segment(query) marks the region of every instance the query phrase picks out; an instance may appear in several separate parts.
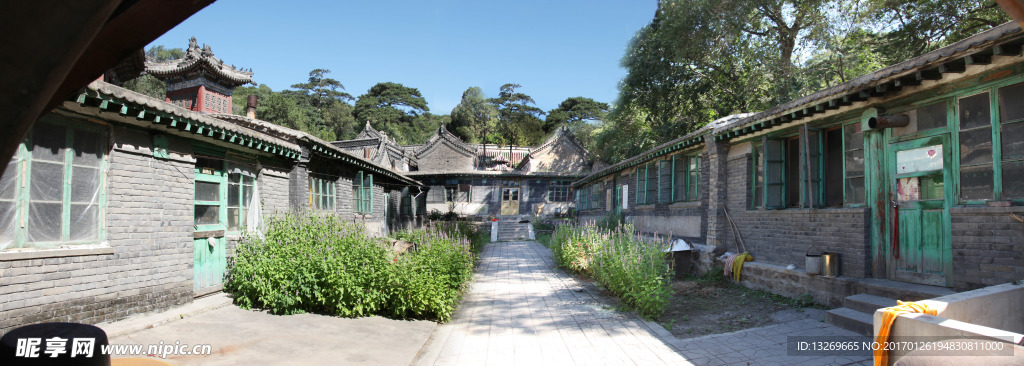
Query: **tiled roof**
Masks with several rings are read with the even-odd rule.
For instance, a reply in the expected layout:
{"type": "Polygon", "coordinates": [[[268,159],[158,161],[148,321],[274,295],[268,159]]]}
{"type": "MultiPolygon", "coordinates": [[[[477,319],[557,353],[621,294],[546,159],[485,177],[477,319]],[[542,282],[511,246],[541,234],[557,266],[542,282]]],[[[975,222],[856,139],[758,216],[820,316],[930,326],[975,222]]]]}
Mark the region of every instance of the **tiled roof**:
{"type": "Polygon", "coordinates": [[[227,65],[221,60],[215,57],[210,46],[205,45],[200,49],[195,37],[191,37],[189,46],[184,57],[176,60],[162,61],[146,61],[146,72],[160,79],[188,74],[202,69],[237,85],[252,83],[253,72],[240,70],[231,65],[227,65]]]}

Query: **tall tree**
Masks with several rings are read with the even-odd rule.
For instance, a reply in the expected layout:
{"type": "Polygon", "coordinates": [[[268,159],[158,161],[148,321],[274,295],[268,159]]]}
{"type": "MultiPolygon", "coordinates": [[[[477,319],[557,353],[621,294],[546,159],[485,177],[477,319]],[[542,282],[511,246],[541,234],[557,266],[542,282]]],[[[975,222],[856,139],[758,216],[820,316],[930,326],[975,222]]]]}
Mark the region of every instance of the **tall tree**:
{"type": "Polygon", "coordinates": [[[606,103],[594,101],[593,99],[584,97],[570,97],[563,101],[555,108],[548,112],[545,122],[544,131],[549,133],[560,126],[567,126],[581,143],[590,151],[595,151],[595,140],[594,136],[598,129],[600,123],[609,112],[610,106],[606,103]]]}
{"type": "Polygon", "coordinates": [[[308,82],[293,84],[291,87],[296,89],[309,97],[311,105],[319,110],[321,110],[336,101],[345,101],[354,99],[351,95],[342,91],[345,89],[342,83],[326,76],[332,71],[325,69],[315,69],[309,72],[308,82]]]}
{"type": "Polygon", "coordinates": [[[405,86],[399,83],[389,82],[375,84],[367,93],[360,96],[356,102],[353,115],[358,123],[368,121],[378,129],[385,132],[399,143],[404,144],[421,142],[412,140],[419,129],[414,125],[420,115],[429,111],[426,100],[422,96],[418,89],[405,86]]]}
{"type": "Polygon", "coordinates": [[[453,133],[468,142],[477,143],[487,143],[487,135],[496,129],[498,113],[494,105],[490,104],[480,87],[470,87],[463,93],[461,101],[451,112],[451,129],[453,133]]]}
{"type": "Polygon", "coordinates": [[[522,85],[509,83],[504,85],[500,88],[498,97],[488,100],[498,110],[498,123],[497,130],[499,134],[500,143],[514,145],[532,145],[540,142],[544,135],[543,130],[543,122],[539,117],[544,114],[543,110],[534,106],[535,102],[531,96],[514,91],[522,85]]]}
{"type": "Polygon", "coordinates": [[[575,125],[580,123],[595,122],[604,118],[610,110],[610,106],[606,103],[594,101],[593,99],[584,97],[570,97],[563,101],[554,109],[548,112],[545,122],[544,128],[545,132],[549,132],[560,125],[575,125]]]}

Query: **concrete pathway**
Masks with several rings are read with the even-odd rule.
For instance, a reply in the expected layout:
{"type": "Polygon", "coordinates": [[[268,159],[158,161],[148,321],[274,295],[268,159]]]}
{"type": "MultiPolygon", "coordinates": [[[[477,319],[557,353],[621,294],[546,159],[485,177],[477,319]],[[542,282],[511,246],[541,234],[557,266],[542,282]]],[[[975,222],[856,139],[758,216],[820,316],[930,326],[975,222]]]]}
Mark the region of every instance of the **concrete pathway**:
{"type": "Polygon", "coordinates": [[[871,358],[786,356],[786,335],[832,335],[851,336],[856,334],[809,319],[736,332],[690,339],[677,339],[656,323],[645,321],[629,313],[614,310],[613,303],[599,293],[593,285],[579,282],[556,267],[548,249],[535,242],[491,242],[484,249],[471,291],[466,295],[452,322],[438,327],[414,364],[419,365],[538,365],[542,364],[561,365],[633,365],[739,365],[804,364],[825,365],[870,364],[871,358]]]}

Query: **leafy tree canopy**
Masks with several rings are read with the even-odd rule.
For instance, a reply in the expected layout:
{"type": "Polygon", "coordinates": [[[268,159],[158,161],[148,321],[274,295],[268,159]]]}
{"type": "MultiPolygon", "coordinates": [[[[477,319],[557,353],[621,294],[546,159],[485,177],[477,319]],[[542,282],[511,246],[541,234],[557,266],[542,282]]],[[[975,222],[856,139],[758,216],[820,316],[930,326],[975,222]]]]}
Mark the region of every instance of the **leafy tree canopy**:
{"type": "Polygon", "coordinates": [[[498,112],[497,134],[489,136],[488,140],[493,140],[497,143],[511,145],[533,145],[539,143],[544,138],[543,121],[539,118],[545,112],[534,105],[535,101],[528,95],[516,91],[521,85],[511,83],[503,85],[500,89],[498,97],[489,100],[498,112]]]}
{"type": "Polygon", "coordinates": [[[488,100],[480,87],[470,87],[463,93],[461,101],[451,112],[451,131],[465,141],[473,143],[495,143],[487,140],[488,133],[495,131],[498,118],[497,109],[488,100]]]}
{"type": "Polygon", "coordinates": [[[368,121],[376,128],[386,133],[401,144],[418,143],[410,133],[419,124],[427,123],[419,118],[429,110],[426,100],[422,96],[418,89],[405,86],[399,83],[389,82],[375,84],[367,93],[360,96],[356,102],[352,115],[360,122],[368,121]]]}

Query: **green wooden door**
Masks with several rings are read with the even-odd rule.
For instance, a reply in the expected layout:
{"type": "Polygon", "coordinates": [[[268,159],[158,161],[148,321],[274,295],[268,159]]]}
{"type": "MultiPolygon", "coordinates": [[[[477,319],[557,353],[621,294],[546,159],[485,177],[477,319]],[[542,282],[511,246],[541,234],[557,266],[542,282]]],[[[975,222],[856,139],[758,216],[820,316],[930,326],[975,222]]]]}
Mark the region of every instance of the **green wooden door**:
{"type": "Polygon", "coordinates": [[[951,285],[951,240],[949,208],[954,201],[951,169],[952,159],[947,134],[932,137],[890,144],[890,165],[892,196],[897,206],[897,212],[890,220],[888,249],[890,278],[900,281],[942,286],[951,285]]]}
{"type": "Polygon", "coordinates": [[[194,222],[195,232],[193,244],[194,256],[194,291],[197,296],[219,290],[226,272],[227,263],[226,256],[226,241],[225,237],[227,209],[227,191],[226,174],[223,168],[223,161],[215,160],[199,159],[196,165],[195,180],[194,222]]]}

